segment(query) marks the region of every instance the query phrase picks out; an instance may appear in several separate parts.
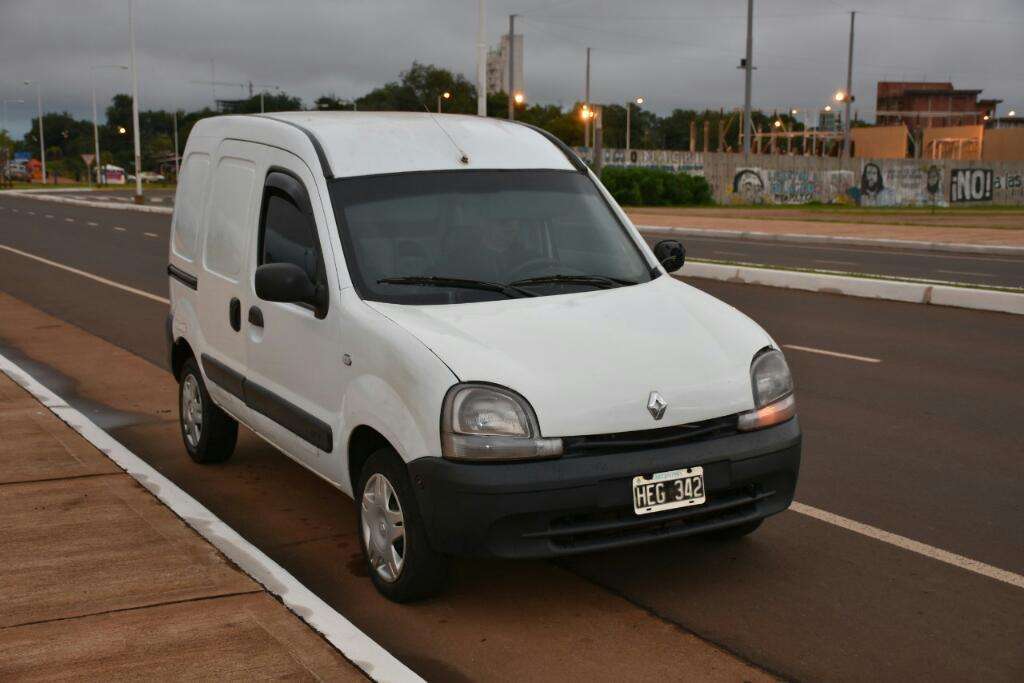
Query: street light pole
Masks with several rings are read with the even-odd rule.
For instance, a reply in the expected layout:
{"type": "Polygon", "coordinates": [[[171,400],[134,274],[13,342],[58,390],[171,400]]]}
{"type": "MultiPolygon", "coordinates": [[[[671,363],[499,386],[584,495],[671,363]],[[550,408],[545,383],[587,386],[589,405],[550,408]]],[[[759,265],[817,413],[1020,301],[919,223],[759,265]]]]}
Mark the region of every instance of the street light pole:
{"type": "Polygon", "coordinates": [[[477,115],[487,117],[487,95],[486,72],[487,47],[486,40],[485,0],[479,0],[478,7],[477,60],[477,115]]]}
{"type": "Polygon", "coordinates": [[[856,11],[851,11],[850,31],[848,53],[848,65],[846,91],[845,94],[843,156],[848,158],[850,155],[850,108],[853,97],[852,92],[852,68],[854,45],[854,24],[856,11]]]}
{"type": "Polygon", "coordinates": [[[508,56],[509,54],[508,77],[508,120],[514,120],[515,116],[515,105],[514,96],[515,92],[514,75],[515,50],[514,41],[515,31],[514,33],[515,14],[509,14],[509,32],[508,37],[509,45],[508,56]]]}
{"type": "Polygon", "coordinates": [[[745,74],[744,128],[743,135],[743,149],[744,159],[748,159],[750,152],[752,132],[751,109],[752,77],[752,30],[753,0],[748,0],[747,25],[746,48],[746,54],[744,62],[745,74]]]}
{"type": "Polygon", "coordinates": [[[175,166],[175,182],[177,183],[180,170],[179,167],[179,144],[178,133],[177,112],[177,108],[172,112],[173,126],[174,154],[175,166]]]}
{"type": "Polygon", "coordinates": [[[627,157],[630,150],[631,130],[631,108],[634,103],[639,106],[644,103],[644,97],[636,97],[626,102],[626,147],[627,157]]]}
{"type": "MultiPolygon", "coordinates": [[[[590,79],[591,47],[586,47],[585,89],[584,108],[590,110],[590,79]]],[[[584,147],[590,147],[590,117],[586,117],[585,122],[584,147]]]]}
{"type": "Polygon", "coordinates": [[[136,182],[135,203],[144,203],[141,175],[142,171],[141,164],[140,138],[138,104],[138,84],[135,47],[134,12],[135,0],[129,0],[129,28],[130,50],[130,67],[132,82],[132,109],[134,148],[135,171],[136,182]]]}

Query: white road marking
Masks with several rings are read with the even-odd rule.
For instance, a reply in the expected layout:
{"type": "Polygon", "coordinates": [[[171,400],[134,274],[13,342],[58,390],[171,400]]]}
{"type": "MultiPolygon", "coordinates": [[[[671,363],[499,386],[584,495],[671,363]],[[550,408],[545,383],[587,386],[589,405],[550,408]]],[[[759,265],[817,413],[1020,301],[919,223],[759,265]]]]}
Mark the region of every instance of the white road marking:
{"type": "Polygon", "coordinates": [[[844,353],[815,348],[789,344],[782,344],[785,348],[812,353],[869,363],[882,363],[881,359],[844,353]]]}
{"type": "Polygon", "coordinates": [[[99,225],[97,222],[88,221],[87,224],[89,226],[95,227],[99,225]]]}
{"type": "Polygon", "coordinates": [[[722,251],[716,250],[712,252],[716,254],[726,255],[743,256],[749,255],[743,252],[727,251],[722,251]]]}
{"type": "Polygon", "coordinates": [[[50,219],[54,218],[54,216],[49,214],[46,214],[45,217],[46,219],[50,219]]]}
{"type": "Polygon", "coordinates": [[[131,287],[73,267],[1,244],[0,249],[13,253],[92,280],[160,303],[169,304],[169,299],[135,288],[131,287]]]}
{"type": "Polygon", "coordinates": [[[65,217],[65,222],[73,222],[76,220],[73,218],[67,217],[66,219],[65,217]]]}
{"type": "Polygon", "coordinates": [[[1003,582],[1018,588],[1024,588],[1024,576],[957,554],[896,534],[807,505],[794,501],[789,508],[793,511],[873,539],[938,561],[977,574],[1003,582]]]}
{"type": "Polygon", "coordinates": [[[34,211],[27,211],[27,214],[32,216],[36,215],[34,211]]]}
{"type": "Polygon", "coordinates": [[[997,277],[996,275],[987,273],[973,272],[967,271],[945,270],[937,269],[936,272],[955,275],[964,275],[982,277],[997,277]]]}
{"type": "Polygon", "coordinates": [[[17,213],[20,211],[16,208],[14,208],[11,210],[15,213],[17,213]]]}
{"type": "Polygon", "coordinates": [[[127,230],[124,228],[119,226],[115,226],[112,228],[116,231],[126,232],[125,231],[127,230]]]}
{"type": "Polygon", "coordinates": [[[0,354],[0,370],[27,391],[55,415],[88,441],[145,488],[175,514],[269,592],[278,597],[285,606],[321,635],[351,662],[375,681],[411,682],[424,680],[320,598],[291,574],[213,513],[119,442],[59,396],[0,354]]]}
{"type": "Polygon", "coordinates": [[[149,232],[145,232],[144,235],[148,237],[154,238],[158,237],[158,235],[154,233],[149,232]]]}

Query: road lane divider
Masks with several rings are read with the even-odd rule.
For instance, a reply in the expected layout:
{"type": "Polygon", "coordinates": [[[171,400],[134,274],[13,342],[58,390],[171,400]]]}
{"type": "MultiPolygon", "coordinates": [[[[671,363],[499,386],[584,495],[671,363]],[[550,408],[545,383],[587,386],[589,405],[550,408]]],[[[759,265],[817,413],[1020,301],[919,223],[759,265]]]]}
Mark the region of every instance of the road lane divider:
{"type": "Polygon", "coordinates": [[[810,347],[788,344],[781,345],[785,348],[822,355],[847,359],[861,362],[872,363],[882,363],[881,359],[832,351],[810,347]]]}
{"type": "Polygon", "coordinates": [[[876,276],[868,274],[850,274],[808,269],[792,269],[772,268],[757,264],[691,259],[678,275],[729,282],[775,287],[864,298],[937,305],[1024,315],[1024,290],[999,287],[979,287],[962,283],[876,276]]]}
{"type": "Polygon", "coordinates": [[[230,560],[325,639],[372,680],[397,683],[418,682],[424,680],[314,593],[291,574],[187,493],[148,464],[55,393],[4,356],[0,354],[0,370],[150,492],[185,523],[220,551],[230,560]]]}
{"type": "Polygon", "coordinates": [[[169,305],[169,299],[135,288],[108,279],[52,260],[5,245],[0,244],[0,249],[44,264],[53,267],[75,274],[105,285],[161,303],[169,305]]]}
{"type": "Polygon", "coordinates": [[[1013,246],[892,239],[888,238],[872,238],[837,235],[823,235],[792,233],[771,233],[755,231],[721,230],[674,226],[637,225],[641,231],[665,231],[687,236],[765,242],[777,242],[801,244],[827,244],[910,249],[915,250],[986,254],[1024,255],[1024,247],[1013,246]]]}
{"type": "Polygon", "coordinates": [[[808,505],[794,501],[789,509],[795,512],[873,539],[938,561],[958,568],[1008,584],[1017,588],[1024,588],[1024,576],[954,553],[866,524],[808,505]]]}
{"type": "Polygon", "coordinates": [[[146,213],[169,214],[173,213],[172,207],[130,203],[130,198],[104,197],[102,201],[77,199],[69,196],[55,196],[49,193],[54,190],[4,190],[1,194],[44,201],[111,210],[134,211],[146,213]],[[110,203],[110,199],[117,199],[120,203],[110,203]]]}

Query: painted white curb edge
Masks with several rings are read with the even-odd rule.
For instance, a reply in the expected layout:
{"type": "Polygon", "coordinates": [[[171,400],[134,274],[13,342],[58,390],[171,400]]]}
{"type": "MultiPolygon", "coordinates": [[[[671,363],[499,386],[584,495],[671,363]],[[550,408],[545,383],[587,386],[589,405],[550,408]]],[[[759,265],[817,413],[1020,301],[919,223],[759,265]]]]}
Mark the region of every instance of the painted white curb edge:
{"type": "Polygon", "coordinates": [[[268,591],[278,597],[293,612],[322,635],[348,659],[375,681],[402,682],[423,680],[302,584],[283,568],[246,540],[209,510],[126,448],[85,416],[1,354],[0,370],[23,388],[147,489],[184,521],[268,591]]]}
{"type": "MultiPolygon", "coordinates": [[[[53,196],[49,194],[42,194],[42,190],[6,190],[4,194],[44,201],[96,208],[132,211],[147,213],[164,214],[169,215],[173,213],[173,207],[145,205],[140,205],[129,203],[95,201],[53,196]]],[[[62,192],[70,190],[58,190],[62,192]]]]}
{"type": "Polygon", "coordinates": [[[868,238],[832,235],[820,235],[793,233],[768,233],[764,232],[708,229],[672,226],[637,225],[638,229],[645,231],[669,231],[684,235],[699,237],[774,242],[818,244],[834,244],[850,246],[862,246],[911,249],[916,250],[967,253],[1012,255],[1024,255],[1024,247],[997,245],[919,241],[884,238],[868,238]]]}
{"type": "Polygon", "coordinates": [[[732,282],[887,300],[948,306],[972,309],[1012,313],[1024,315],[1024,294],[1009,292],[854,277],[698,262],[690,261],[676,275],[732,282]]]}

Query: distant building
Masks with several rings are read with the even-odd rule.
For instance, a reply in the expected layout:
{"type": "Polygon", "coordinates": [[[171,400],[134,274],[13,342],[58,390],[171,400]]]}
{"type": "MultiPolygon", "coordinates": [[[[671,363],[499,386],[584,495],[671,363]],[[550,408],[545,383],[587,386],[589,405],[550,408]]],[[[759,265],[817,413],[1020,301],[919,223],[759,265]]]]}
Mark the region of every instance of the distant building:
{"type": "MultiPolygon", "coordinates": [[[[508,92],[509,86],[508,80],[509,76],[508,70],[509,56],[509,34],[503,34],[498,48],[489,50],[487,58],[487,89],[489,93],[508,92]]],[[[523,34],[514,34],[514,85],[516,92],[525,92],[523,73],[523,34]]]]}
{"type": "Polygon", "coordinates": [[[818,124],[817,128],[821,131],[836,132],[841,129],[841,115],[838,111],[822,109],[819,113],[818,124]]]}
{"type": "Polygon", "coordinates": [[[890,82],[882,81],[877,83],[876,106],[876,123],[883,126],[904,124],[913,132],[924,128],[984,124],[986,116],[994,117],[1000,100],[978,98],[982,90],[970,89],[956,89],[951,82],[890,82]]]}

